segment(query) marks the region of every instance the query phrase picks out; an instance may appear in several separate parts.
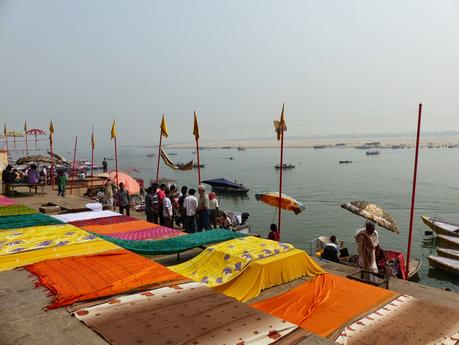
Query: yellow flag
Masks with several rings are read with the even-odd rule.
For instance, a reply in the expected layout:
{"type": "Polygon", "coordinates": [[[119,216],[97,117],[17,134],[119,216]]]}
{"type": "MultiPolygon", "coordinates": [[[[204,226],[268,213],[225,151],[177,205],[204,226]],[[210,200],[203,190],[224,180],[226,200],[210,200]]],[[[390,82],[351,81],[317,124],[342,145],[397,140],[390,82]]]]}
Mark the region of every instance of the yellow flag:
{"type": "Polygon", "coordinates": [[[27,127],[27,123],[25,120],[24,125],[24,131],[26,135],[27,133],[27,129],[28,131],[27,127]]]}
{"type": "Polygon", "coordinates": [[[91,141],[91,146],[94,151],[95,148],[95,142],[94,131],[92,132],[91,141]]]}
{"type": "Polygon", "coordinates": [[[52,120],[50,121],[49,130],[49,135],[50,145],[54,144],[53,143],[53,137],[54,129],[52,120]]]}
{"type": "Polygon", "coordinates": [[[195,140],[198,140],[199,138],[199,128],[198,124],[197,115],[195,111],[194,114],[194,126],[193,133],[195,137],[195,140]]]}
{"type": "Polygon", "coordinates": [[[111,130],[111,139],[115,139],[116,137],[116,123],[114,119],[111,130]]]}
{"type": "Polygon", "coordinates": [[[164,114],[162,116],[161,127],[160,125],[161,131],[161,135],[167,138],[168,136],[168,130],[164,114]]]}
{"type": "Polygon", "coordinates": [[[287,128],[285,120],[284,111],[284,105],[283,103],[282,109],[280,121],[274,121],[275,132],[277,133],[277,139],[280,140],[281,138],[281,133],[287,131],[287,128]]]}

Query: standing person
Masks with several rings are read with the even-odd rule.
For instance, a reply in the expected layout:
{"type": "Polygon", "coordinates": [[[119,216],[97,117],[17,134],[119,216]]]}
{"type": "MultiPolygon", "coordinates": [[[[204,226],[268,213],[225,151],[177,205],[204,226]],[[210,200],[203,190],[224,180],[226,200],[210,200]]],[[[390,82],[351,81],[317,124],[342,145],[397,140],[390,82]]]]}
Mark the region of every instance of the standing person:
{"type": "Polygon", "coordinates": [[[186,213],[185,224],[185,228],[188,233],[195,233],[196,231],[196,210],[198,205],[198,201],[196,197],[195,196],[196,191],[192,188],[188,191],[188,195],[184,200],[184,205],[183,205],[186,213]]]}
{"type": "Polygon", "coordinates": [[[65,197],[65,191],[67,183],[67,178],[62,170],[59,170],[57,174],[58,175],[57,177],[58,195],[59,196],[65,197]]]}
{"type": "Polygon", "coordinates": [[[180,216],[178,224],[179,225],[183,228],[186,228],[185,224],[186,218],[186,210],[184,206],[184,202],[185,198],[188,196],[188,187],[186,186],[182,186],[181,191],[181,195],[178,201],[178,212],[180,216]]]}
{"type": "Polygon", "coordinates": [[[164,226],[171,228],[173,228],[173,210],[172,203],[170,199],[172,193],[168,190],[165,191],[165,196],[163,199],[163,212],[164,226]]]}
{"type": "Polygon", "coordinates": [[[158,200],[157,191],[157,184],[152,184],[152,186],[147,189],[147,194],[145,198],[145,211],[147,219],[147,221],[151,223],[158,224],[158,200]]]}
{"type": "Polygon", "coordinates": [[[276,241],[280,241],[280,235],[278,231],[277,225],[273,223],[273,224],[270,225],[270,233],[268,235],[268,239],[271,240],[276,241]]]}
{"type": "Polygon", "coordinates": [[[114,192],[112,182],[109,178],[105,181],[104,188],[104,202],[106,206],[108,206],[109,209],[112,210],[114,206],[114,192]]]}
{"type": "Polygon", "coordinates": [[[108,163],[105,157],[104,158],[102,162],[103,171],[105,174],[108,170],[108,163]]]}
{"type": "Polygon", "coordinates": [[[209,198],[204,185],[199,185],[198,187],[198,191],[199,195],[197,212],[198,220],[198,232],[209,229],[209,198]]]}
{"type": "Polygon", "coordinates": [[[217,220],[219,212],[219,205],[218,201],[214,192],[210,192],[212,193],[209,193],[209,208],[210,224],[211,222],[213,228],[216,229],[217,227],[217,220]]]}
{"type": "Polygon", "coordinates": [[[124,210],[126,210],[126,216],[130,216],[131,199],[129,194],[125,187],[123,182],[119,183],[119,189],[117,194],[117,198],[119,207],[119,212],[120,214],[124,214],[124,210]]]}
{"type": "Polygon", "coordinates": [[[376,248],[379,247],[379,236],[375,228],[375,224],[368,220],[365,224],[365,228],[359,229],[356,233],[354,237],[358,245],[359,266],[364,270],[376,273],[378,272],[378,269],[376,261],[376,248]]]}
{"type": "Polygon", "coordinates": [[[159,221],[160,225],[164,225],[163,206],[163,200],[165,197],[165,192],[167,188],[168,187],[164,184],[161,184],[159,189],[157,190],[158,202],[158,206],[159,210],[158,211],[159,217],[159,221]]]}

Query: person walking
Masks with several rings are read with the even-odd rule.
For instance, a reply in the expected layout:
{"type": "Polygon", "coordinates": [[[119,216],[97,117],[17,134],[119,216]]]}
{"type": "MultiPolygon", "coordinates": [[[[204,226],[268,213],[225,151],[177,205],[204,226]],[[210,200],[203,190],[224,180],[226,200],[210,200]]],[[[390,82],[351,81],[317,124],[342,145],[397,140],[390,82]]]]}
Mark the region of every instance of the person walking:
{"type": "Polygon", "coordinates": [[[102,162],[103,172],[106,173],[107,173],[108,169],[108,163],[105,157],[102,162]]]}
{"type": "Polygon", "coordinates": [[[198,188],[199,197],[198,201],[197,214],[198,218],[197,231],[200,232],[209,229],[209,198],[204,185],[199,185],[198,188]]]}
{"type": "Polygon", "coordinates": [[[158,224],[158,198],[156,190],[157,190],[157,184],[153,183],[152,186],[147,189],[147,193],[145,199],[145,210],[147,221],[151,223],[158,224]]]}
{"type": "Polygon", "coordinates": [[[185,228],[188,233],[195,233],[196,231],[196,210],[198,205],[198,201],[196,197],[195,196],[196,191],[192,188],[190,188],[188,192],[188,196],[184,199],[184,207],[186,215],[185,222],[185,228]]]}
{"type": "Polygon", "coordinates": [[[130,216],[131,199],[129,194],[125,187],[123,182],[119,183],[119,189],[117,195],[117,199],[119,207],[119,212],[120,214],[124,214],[124,210],[126,210],[126,216],[130,216]]]}
{"type": "Polygon", "coordinates": [[[65,197],[65,191],[67,183],[67,178],[62,170],[59,170],[57,174],[58,175],[57,177],[58,195],[59,196],[65,197]]]}

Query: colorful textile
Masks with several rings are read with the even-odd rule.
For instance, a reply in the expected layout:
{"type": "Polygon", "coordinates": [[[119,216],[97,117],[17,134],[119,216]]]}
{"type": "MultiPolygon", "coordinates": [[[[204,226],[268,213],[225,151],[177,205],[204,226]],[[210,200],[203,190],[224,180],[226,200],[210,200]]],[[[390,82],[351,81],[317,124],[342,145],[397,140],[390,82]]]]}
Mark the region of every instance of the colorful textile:
{"type": "Polygon", "coordinates": [[[0,217],[9,216],[19,215],[30,214],[38,213],[37,211],[31,208],[24,205],[8,205],[6,206],[1,206],[0,209],[0,217]]]}
{"type": "Polygon", "coordinates": [[[116,223],[105,225],[86,225],[81,227],[88,231],[99,234],[107,235],[111,236],[111,234],[116,233],[121,233],[121,232],[125,233],[133,231],[143,230],[152,228],[159,227],[159,225],[150,223],[142,220],[137,220],[133,221],[129,221],[124,223],[116,223]]]}
{"type": "Polygon", "coordinates": [[[0,271],[9,270],[49,259],[91,254],[102,252],[115,249],[119,249],[119,247],[109,242],[99,239],[96,240],[82,243],[60,246],[50,247],[38,250],[29,251],[6,255],[0,255],[0,271]]]}
{"type": "Polygon", "coordinates": [[[240,301],[245,302],[258,296],[262,290],[294,280],[304,276],[313,276],[325,273],[319,265],[313,261],[305,251],[298,249],[293,249],[286,252],[266,258],[253,261],[246,267],[248,268],[236,278],[225,284],[215,287],[216,290],[236,299],[240,301]]]}
{"type": "Polygon", "coordinates": [[[166,227],[162,226],[158,226],[156,227],[142,230],[125,232],[116,233],[112,233],[108,236],[125,240],[158,240],[180,236],[187,235],[187,233],[181,231],[166,227]]]}
{"type": "Polygon", "coordinates": [[[34,214],[28,214],[22,215],[6,216],[0,217],[0,230],[21,228],[37,226],[46,225],[52,225],[61,224],[63,223],[59,220],[44,214],[38,213],[34,214]]]}
{"type": "Polygon", "coordinates": [[[293,246],[289,244],[248,236],[221,243],[207,248],[197,256],[186,262],[169,268],[195,281],[203,283],[210,287],[221,285],[230,281],[239,275],[247,266],[251,261],[267,257],[291,250],[293,246]]]}
{"type": "Polygon", "coordinates": [[[103,211],[87,211],[81,212],[56,215],[51,216],[65,223],[73,222],[83,220],[95,219],[100,218],[118,216],[122,216],[119,213],[107,210],[103,211]]]}
{"type": "Polygon", "coordinates": [[[119,215],[117,216],[111,216],[99,218],[89,219],[69,222],[69,224],[82,228],[82,227],[92,225],[106,225],[120,223],[124,223],[132,221],[136,221],[139,219],[132,217],[123,215],[119,215]]]}
{"type": "Polygon", "coordinates": [[[73,315],[99,334],[111,344],[194,344],[205,345],[236,344],[254,344],[261,345],[274,343],[297,328],[295,325],[260,312],[244,304],[218,293],[198,283],[188,283],[158,289],[136,294],[118,297],[106,303],[76,311],[73,315]]]}
{"type": "Polygon", "coordinates": [[[35,264],[26,266],[26,269],[35,274],[42,285],[46,286],[55,296],[49,309],[72,304],[79,301],[114,295],[144,286],[167,281],[183,280],[185,278],[161,265],[134,253],[121,249],[103,253],[43,261],[35,264]]]}
{"type": "Polygon", "coordinates": [[[313,279],[281,295],[251,305],[254,308],[285,319],[321,336],[328,336],[354,318],[388,301],[396,296],[394,292],[327,273],[317,276],[313,279]]]}
{"type": "Polygon", "coordinates": [[[407,295],[402,295],[378,310],[364,317],[348,326],[340,333],[335,341],[338,344],[345,345],[390,344],[400,344],[415,345],[420,344],[455,345],[459,340],[459,310],[450,308],[434,303],[422,301],[407,295]]]}
{"type": "Polygon", "coordinates": [[[17,202],[13,199],[3,196],[0,195],[0,207],[10,205],[15,205],[16,203],[17,202]]]}
{"type": "Polygon", "coordinates": [[[211,230],[207,231],[199,232],[184,236],[180,236],[163,240],[151,241],[146,240],[142,241],[134,241],[118,239],[104,235],[98,235],[99,237],[111,242],[121,247],[140,254],[151,255],[158,255],[171,254],[180,252],[197,247],[208,244],[226,241],[228,240],[245,236],[246,235],[240,233],[226,230],[211,230]]]}
{"type": "Polygon", "coordinates": [[[71,225],[53,225],[51,226],[43,226],[24,228],[20,228],[11,230],[0,231],[0,255],[3,255],[57,246],[62,246],[96,240],[96,236],[71,225]]]}

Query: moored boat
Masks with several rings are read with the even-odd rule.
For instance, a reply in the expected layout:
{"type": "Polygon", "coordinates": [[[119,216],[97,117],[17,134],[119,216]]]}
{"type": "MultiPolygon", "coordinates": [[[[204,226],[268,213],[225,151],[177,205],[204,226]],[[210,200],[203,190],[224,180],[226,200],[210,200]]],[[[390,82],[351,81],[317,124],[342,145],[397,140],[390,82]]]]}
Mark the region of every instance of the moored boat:
{"type": "Polygon", "coordinates": [[[247,194],[249,190],[247,187],[242,184],[240,184],[236,182],[232,182],[224,178],[217,178],[219,179],[214,179],[202,181],[202,182],[211,186],[212,186],[212,190],[221,192],[225,193],[247,194]]]}
{"type": "Polygon", "coordinates": [[[440,235],[459,237],[459,225],[454,224],[435,220],[430,217],[425,216],[421,216],[423,222],[430,228],[435,232],[440,235]]]}
{"type": "Polygon", "coordinates": [[[449,258],[459,260],[459,250],[450,249],[446,248],[442,248],[438,247],[440,248],[436,248],[437,254],[440,256],[449,258]]]}
{"type": "Polygon", "coordinates": [[[459,260],[443,257],[432,255],[428,255],[427,257],[429,261],[429,264],[434,267],[448,272],[459,276],[459,260]]]}
{"type": "Polygon", "coordinates": [[[203,168],[207,165],[203,164],[194,163],[193,166],[195,168],[199,168],[197,167],[203,168]]]}
{"type": "Polygon", "coordinates": [[[454,249],[459,250],[459,237],[447,236],[443,235],[439,235],[438,237],[439,239],[439,243],[440,247],[445,248],[454,249]]]}
{"type": "MultiPolygon", "coordinates": [[[[295,165],[290,163],[283,163],[282,165],[282,169],[290,169],[295,168],[295,165]]],[[[281,168],[280,164],[276,164],[274,167],[277,169],[280,169],[281,168]]]]}
{"type": "Polygon", "coordinates": [[[353,162],[350,160],[340,160],[339,163],[342,164],[349,164],[353,162]]]}
{"type": "Polygon", "coordinates": [[[366,155],[379,155],[380,153],[380,151],[376,150],[368,150],[370,151],[366,151],[366,155]]]}

